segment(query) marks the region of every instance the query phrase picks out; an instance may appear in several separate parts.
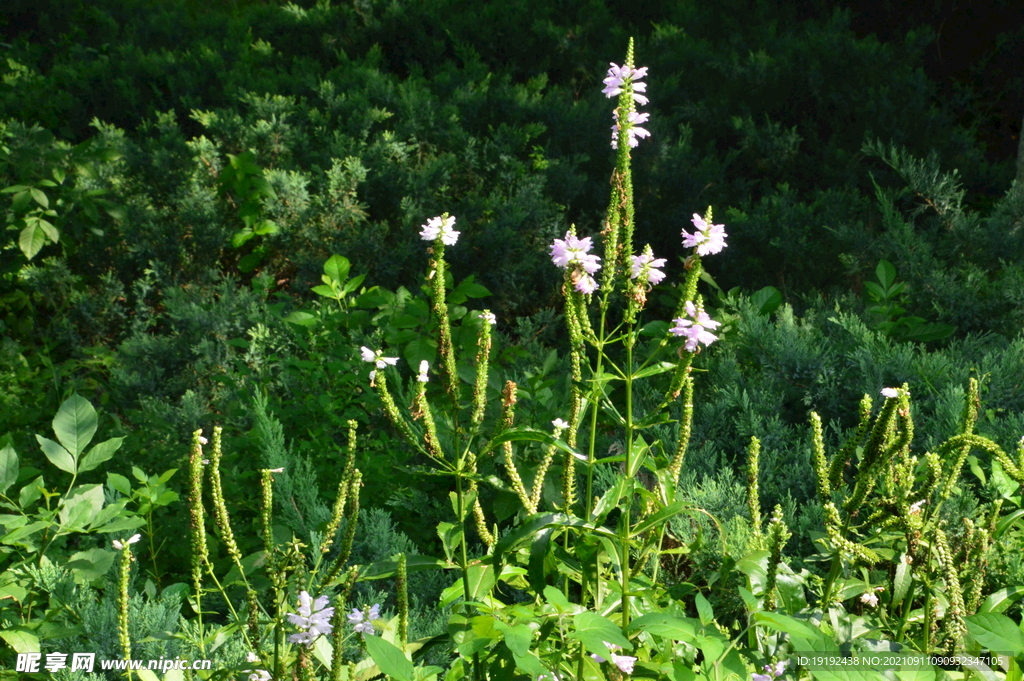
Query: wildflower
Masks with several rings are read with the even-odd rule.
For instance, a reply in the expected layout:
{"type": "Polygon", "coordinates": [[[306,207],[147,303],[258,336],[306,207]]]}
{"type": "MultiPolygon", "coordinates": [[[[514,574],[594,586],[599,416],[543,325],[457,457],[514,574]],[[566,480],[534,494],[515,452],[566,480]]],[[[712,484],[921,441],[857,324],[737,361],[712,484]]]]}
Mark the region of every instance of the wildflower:
{"type": "Polygon", "coordinates": [[[636,256],[631,256],[632,263],[631,268],[631,279],[636,279],[642,275],[646,267],[646,277],[648,282],[652,285],[656,285],[664,279],[665,273],[659,269],[665,265],[667,260],[663,258],[659,259],[654,258],[649,246],[645,250],[643,254],[636,256]]]}
{"type": "MultiPolygon", "coordinates": [[[[636,657],[624,656],[619,655],[614,651],[622,648],[617,645],[606,642],[605,643],[609,650],[609,654],[612,663],[616,665],[623,673],[630,674],[633,672],[633,666],[637,659],[636,657]]],[[[591,653],[591,657],[600,663],[608,662],[603,657],[591,653]]]]}
{"type": "Polygon", "coordinates": [[[440,236],[443,244],[448,245],[455,245],[461,232],[452,230],[456,219],[454,216],[442,217],[439,216],[428,220],[426,224],[422,225],[422,230],[419,234],[423,240],[434,241],[440,236]]]}
{"type": "Polygon", "coordinates": [[[631,95],[634,101],[645,106],[649,102],[646,97],[637,93],[646,92],[646,83],[637,82],[647,75],[648,67],[643,67],[639,69],[633,69],[628,65],[618,66],[611,62],[608,75],[603,81],[606,87],[601,91],[609,98],[621,95],[625,85],[630,84],[632,91],[631,95]]]}
{"type": "Polygon", "coordinates": [[[198,440],[200,444],[205,445],[208,443],[208,439],[202,436],[199,436],[198,440]]]}
{"type": "Polygon", "coordinates": [[[395,365],[399,358],[391,357],[383,357],[383,351],[374,351],[364,346],[361,349],[361,354],[363,361],[375,363],[376,369],[383,369],[390,365],[395,365]]]}
{"type": "Polygon", "coordinates": [[[417,381],[424,383],[428,382],[428,377],[427,373],[429,368],[429,363],[425,360],[421,360],[419,367],[419,373],[417,377],[417,381]]]}
{"type": "Polygon", "coordinates": [[[675,326],[670,329],[671,333],[677,336],[685,336],[687,340],[685,346],[686,351],[695,352],[700,342],[707,346],[719,338],[710,332],[709,329],[713,330],[719,327],[720,323],[713,320],[702,310],[698,310],[691,301],[687,301],[685,305],[686,312],[692,319],[682,317],[674,319],[675,326]]]}
{"type": "Polygon", "coordinates": [[[268,472],[273,473],[283,473],[284,471],[284,467],[281,467],[273,469],[268,469],[268,472]]]}
{"type": "Polygon", "coordinates": [[[897,388],[884,388],[880,391],[882,395],[887,398],[894,398],[898,397],[899,393],[897,388]]]}
{"type": "Polygon", "coordinates": [[[767,673],[763,674],[752,674],[752,681],[772,681],[782,675],[784,672],[786,664],[785,662],[779,662],[774,665],[764,665],[763,670],[767,673]]]}
{"type": "Polygon", "coordinates": [[[698,255],[718,254],[726,245],[725,239],[727,235],[724,231],[724,225],[718,225],[710,224],[697,214],[693,214],[692,221],[696,229],[694,233],[690,234],[686,230],[682,231],[684,247],[689,248],[696,247],[698,255]]]}
{"type": "Polygon", "coordinates": [[[870,592],[866,592],[861,595],[860,600],[861,602],[873,607],[877,606],[879,601],[878,596],[875,594],[870,592]]]}
{"type": "Polygon", "coordinates": [[[556,430],[559,430],[567,428],[569,424],[561,419],[557,417],[552,423],[552,424],[556,430]]]}
{"type": "Polygon", "coordinates": [[[246,658],[248,662],[253,663],[251,662],[256,662],[261,661],[259,657],[254,651],[249,651],[246,658]]]}
{"type": "Polygon", "coordinates": [[[592,238],[586,237],[581,239],[567,231],[564,239],[555,239],[551,247],[551,255],[553,263],[564,270],[571,264],[577,263],[581,265],[587,274],[594,274],[601,268],[600,257],[588,253],[592,247],[592,238]]]}
{"type": "Polygon", "coordinates": [[[118,550],[122,550],[126,546],[137,543],[141,538],[141,534],[137,533],[130,538],[122,542],[118,540],[113,540],[112,543],[113,547],[118,550]]]}
{"type": "MultiPolygon", "coordinates": [[[[650,133],[647,129],[639,127],[640,124],[646,123],[649,119],[649,113],[640,113],[633,111],[628,114],[627,118],[629,125],[626,130],[628,146],[635,149],[638,145],[637,137],[644,138],[649,137],[650,133]]],[[[618,122],[618,111],[614,111],[613,116],[616,122],[612,127],[612,140],[611,145],[613,149],[617,149],[618,139],[620,128],[618,122]]]]}
{"type": "Polygon", "coordinates": [[[291,623],[300,629],[300,633],[289,635],[289,642],[311,646],[317,637],[332,633],[333,629],[330,620],[334,613],[334,607],[328,607],[329,598],[325,595],[313,600],[307,591],[302,591],[299,595],[299,602],[298,613],[289,613],[287,617],[291,623]]]}
{"type": "Polygon", "coordinates": [[[912,504],[909,508],[909,513],[913,515],[921,512],[922,507],[926,502],[926,500],[920,500],[912,504]]]}
{"type": "Polygon", "coordinates": [[[361,610],[355,609],[347,616],[349,623],[354,625],[353,630],[358,633],[374,635],[375,631],[372,622],[380,619],[379,610],[379,604],[374,604],[365,615],[361,610]]]}
{"type": "Polygon", "coordinates": [[[492,313],[488,311],[484,311],[486,312],[481,313],[480,318],[487,323],[491,325],[496,325],[496,316],[492,313]]]}
{"type": "Polygon", "coordinates": [[[591,294],[597,289],[597,282],[588,274],[584,274],[581,276],[574,278],[574,286],[577,291],[584,294],[591,294]]]}

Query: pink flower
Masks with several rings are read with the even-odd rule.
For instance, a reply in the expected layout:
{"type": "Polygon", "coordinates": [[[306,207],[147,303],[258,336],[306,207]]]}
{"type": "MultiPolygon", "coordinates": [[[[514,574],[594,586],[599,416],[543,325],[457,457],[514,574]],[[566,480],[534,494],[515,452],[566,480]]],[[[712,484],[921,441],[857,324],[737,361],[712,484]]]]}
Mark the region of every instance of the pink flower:
{"type": "Polygon", "coordinates": [[[627,84],[632,84],[632,97],[634,101],[645,106],[649,101],[646,97],[635,93],[646,91],[646,83],[637,82],[647,75],[648,67],[643,67],[639,69],[633,69],[627,65],[620,67],[611,62],[607,77],[603,81],[606,87],[601,91],[609,98],[620,95],[627,84]]]}
{"type": "Polygon", "coordinates": [[[574,287],[578,292],[585,294],[591,294],[597,289],[597,282],[588,274],[583,274],[577,278],[574,287]]]}
{"type": "MultiPolygon", "coordinates": [[[[644,128],[639,127],[640,124],[645,123],[649,120],[649,113],[639,113],[634,111],[629,113],[627,119],[630,125],[626,128],[627,142],[630,148],[636,148],[638,145],[637,137],[645,138],[650,136],[650,132],[644,128]]],[[[619,131],[618,116],[618,112],[614,111],[613,118],[617,121],[612,127],[612,148],[617,150],[619,131]]]]}
{"type": "Polygon", "coordinates": [[[695,352],[699,343],[708,346],[719,338],[708,331],[719,328],[720,323],[713,320],[702,310],[698,310],[692,302],[687,301],[685,305],[686,312],[690,319],[683,317],[674,319],[675,325],[669,330],[673,335],[686,337],[685,349],[689,352],[695,352]]]}
{"type": "Polygon", "coordinates": [[[694,214],[692,221],[696,229],[692,235],[683,229],[682,234],[684,247],[689,248],[696,247],[698,255],[704,256],[710,254],[717,254],[726,246],[725,239],[727,235],[724,231],[724,225],[709,225],[699,214],[694,214]]]}
{"type": "Polygon", "coordinates": [[[647,268],[646,277],[648,282],[652,285],[657,285],[664,279],[665,273],[659,269],[665,265],[667,261],[666,259],[655,259],[648,245],[643,254],[636,256],[631,256],[632,263],[631,268],[631,278],[634,279],[640,277],[645,267],[647,268]]]}
{"type": "Polygon", "coordinates": [[[555,239],[551,247],[551,255],[553,263],[563,269],[574,263],[579,263],[588,274],[594,274],[601,268],[599,256],[588,254],[592,246],[592,237],[579,238],[567,232],[564,239],[555,239]]]}

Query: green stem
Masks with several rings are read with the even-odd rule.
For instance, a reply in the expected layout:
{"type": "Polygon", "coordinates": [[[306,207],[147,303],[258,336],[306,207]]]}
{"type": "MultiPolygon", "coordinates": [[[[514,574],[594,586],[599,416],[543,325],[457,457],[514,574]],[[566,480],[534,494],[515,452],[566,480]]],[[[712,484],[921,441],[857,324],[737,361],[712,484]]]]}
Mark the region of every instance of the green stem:
{"type": "MultiPolygon", "coordinates": [[[[630,555],[630,547],[629,536],[631,525],[631,511],[633,496],[632,485],[625,497],[620,533],[621,553],[622,623],[623,628],[628,626],[630,619],[630,599],[629,595],[630,569],[629,561],[630,555]]],[[[625,473],[628,479],[632,482],[632,438],[633,434],[632,391],[633,374],[632,367],[633,341],[632,324],[630,324],[625,342],[626,350],[626,376],[625,380],[626,394],[626,405],[625,462],[625,473]]]]}

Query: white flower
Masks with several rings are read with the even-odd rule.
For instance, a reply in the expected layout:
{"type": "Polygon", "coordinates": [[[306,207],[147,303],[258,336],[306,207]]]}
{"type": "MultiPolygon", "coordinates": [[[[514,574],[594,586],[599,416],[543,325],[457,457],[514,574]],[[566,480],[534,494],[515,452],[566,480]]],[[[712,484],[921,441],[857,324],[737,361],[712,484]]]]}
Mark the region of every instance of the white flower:
{"type": "Polygon", "coordinates": [[[453,245],[457,242],[460,232],[452,230],[456,219],[453,215],[446,218],[438,217],[429,219],[427,223],[423,225],[420,235],[423,240],[434,241],[440,236],[443,244],[448,245],[453,245]]]}
{"type": "Polygon", "coordinates": [[[268,469],[268,472],[275,473],[283,473],[285,468],[281,467],[280,468],[270,469],[268,469]]]}
{"type": "Polygon", "coordinates": [[[353,625],[353,631],[358,633],[374,635],[375,631],[372,622],[380,619],[379,608],[380,610],[380,604],[374,604],[365,615],[363,611],[354,608],[351,613],[347,615],[349,623],[353,625]]]}
{"type": "Polygon", "coordinates": [[[876,594],[870,592],[866,592],[860,596],[860,601],[870,606],[870,607],[874,607],[878,605],[879,600],[876,594]]]}
{"type": "Polygon", "coordinates": [[[383,369],[390,365],[394,365],[398,362],[398,357],[383,357],[383,351],[375,351],[363,346],[360,350],[363,361],[374,363],[377,369],[383,369]]]}
{"type": "Polygon", "coordinates": [[[561,419],[557,417],[552,423],[552,424],[556,430],[559,430],[567,428],[569,424],[561,419]]]}
{"type": "Polygon", "coordinates": [[[909,514],[919,514],[921,511],[923,505],[926,504],[926,500],[920,500],[912,504],[909,508],[909,514]]]}
{"type": "Polygon", "coordinates": [[[268,671],[264,670],[256,670],[255,672],[249,675],[249,681],[271,681],[272,677],[268,671]]]}
{"type": "Polygon", "coordinates": [[[898,397],[899,393],[898,388],[884,388],[880,391],[882,395],[887,398],[894,398],[898,397]]]}
{"type": "Polygon", "coordinates": [[[208,439],[202,436],[199,436],[198,440],[200,444],[205,445],[208,443],[208,439]]]}
{"type": "Polygon", "coordinates": [[[117,540],[113,540],[112,544],[116,550],[122,550],[126,546],[139,542],[141,538],[141,534],[138,533],[123,542],[117,540]]]}
{"type": "Polygon", "coordinates": [[[486,322],[491,325],[496,325],[496,318],[494,314],[489,311],[484,311],[480,316],[482,320],[486,322]]]}
{"type": "Polygon", "coordinates": [[[258,662],[260,659],[258,655],[254,652],[251,651],[247,653],[247,657],[246,658],[248,662],[258,662]]]}
{"type": "Polygon", "coordinates": [[[301,630],[300,633],[289,636],[289,641],[310,646],[317,637],[332,633],[333,629],[330,620],[334,613],[334,607],[328,607],[329,598],[325,595],[313,600],[307,591],[302,591],[299,596],[298,614],[290,613],[287,616],[290,622],[301,630]]]}
{"type": "Polygon", "coordinates": [[[372,386],[374,382],[376,374],[376,370],[371,370],[369,377],[371,385],[372,386]]]}
{"type": "Polygon", "coordinates": [[[428,382],[428,377],[429,363],[425,360],[421,360],[419,367],[419,373],[417,377],[417,381],[424,383],[428,382]]]}

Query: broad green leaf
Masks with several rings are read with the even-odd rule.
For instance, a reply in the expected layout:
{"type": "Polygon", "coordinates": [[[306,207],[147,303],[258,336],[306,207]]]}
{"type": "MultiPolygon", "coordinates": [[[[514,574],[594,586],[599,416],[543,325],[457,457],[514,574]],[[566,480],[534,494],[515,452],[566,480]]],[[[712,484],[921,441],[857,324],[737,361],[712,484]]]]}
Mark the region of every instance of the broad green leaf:
{"type": "Polygon", "coordinates": [[[667,521],[667,519],[691,509],[693,504],[686,502],[674,502],[643,520],[632,528],[630,535],[634,537],[639,535],[654,527],[658,527],[667,521]]]}
{"type": "Polygon", "coordinates": [[[80,531],[86,528],[96,517],[103,507],[104,497],[102,485],[95,484],[76,487],[73,491],[62,499],[61,505],[58,515],[64,528],[80,531]]]}
{"type": "Polygon", "coordinates": [[[794,646],[802,645],[804,650],[820,652],[838,650],[836,643],[828,638],[816,627],[810,623],[787,616],[780,613],[763,611],[754,613],[755,620],[759,623],[786,634],[794,639],[794,646]]]}
{"type": "Polygon", "coordinates": [[[782,302],[782,295],[774,286],[767,286],[754,293],[751,297],[751,301],[760,316],[769,315],[777,310],[782,302]]]}
{"type": "Polygon", "coordinates": [[[884,259],[879,262],[876,268],[876,276],[884,289],[889,289],[896,278],[896,270],[892,263],[884,259]]]}
{"type": "Polygon", "coordinates": [[[43,232],[48,239],[53,243],[57,243],[59,240],[59,231],[53,224],[44,219],[38,218],[36,224],[43,232]]]}
{"type": "Polygon", "coordinates": [[[6,493],[7,489],[16,482],[19,472],[19,462],[18,457],[13,447],[9,445],[0,450],[0,494],[6,493]]]}
{"type": "Polygon", "coordinates": [[[59,444],[36,434],[36,438],[48,460],[55,466],[61,470],[69,473],[73,475],[76,473],[76,465],[75,460],[71,453],[59,444]]]}
{"type": "Polygon", "coordinates": [[[474,565],[467,568],[470,599],[479,600],[485,596],[489,595],[491,590],[496,582],[493,567],[489,565],[474,565]]]}
{"type": "Polygon", "coordinates": [[[418,368],[420,364],[424,360],[433,365],[436,353],[436,341],[426,336],[417,335],[417,337],[406,345],[403,351],[404,357],[411,367],[418,368]]]}
{"type": "Polygon", "coordinates": [[[555,606],[564,610],[568,610],[573,607],[563,592],[556,587],[548,585],[544,587],[543,592],[545,598],[547,602],[555,606]]]}
{"type": "Polygon", "coordinates": [[[26,257],[30,260],[40,251],[45,244],[45,233],[38,225],[33,223],[22,230],[19,237],[19,247],[26,257]]]}
{"type": "Polygon", "coordinates": [[[993,652],[1008,654],[1013,657],[1024,653],[1024,632],[1007,616],[995,613],[985,613],[971,616],[966,619],[969,633],[981,645],[993,652]]]}
{"type": "Polygon", "coordinates": [[[106,533],[125,532],[136,529],[146,524],[142,517],[134,516],[121,516],[116,518],[109,523],[97,528],[95,532],[106,533]]]}
{"type": "Polygon", "coordinates": [[[500,621],[495,621],[495,628],[503,634],[505,642],[511,652],[517,657],[523,657],[528,656],[533,633],[531,629],[525,624],[520,624],[512,626],[500,621]]]}
{"type": "Polygon", "coordinates": [[[367,651],[382,673],[402,681],[414,681],[414,670],[412,662],[406,658],[402,651],[393,644],[388,642],[377,636],[365,636],[364,641],[367,651]]]}
{"type": "Polygon", "coordinates": [[[912,580],[910,568],[906,559],[906,554],[900,554],[899,561],[895,573],[892,597],[892,607],[898,606],[903,600],[907,594],[912,580]]]}
{"type": "Polygon", "coordinates": [[[979,608],[979,614],[988,613],[1002,613],[1011,605],[1016,601],[1024,597],[1024,586],[1015,586],[997,590],[989,595],[982,603],[979,608]]]}
{"type": "Polygon", "coordinates": [[[264,219],[257,222],[253,227],[254,233],[258,235],[269,235],[278,233],[279,229],[278,225],[273,221],[268,219],[264,219]]]}
{"type": "Polygon", "coordinates": [[[65,567],[72,571],[76,582],[80,584],[88,584],[105,575],[113,563],[118,552],[97,548],[75,553],[69,559],[65,567]]]}
{"type": "Polygon", "coordinates": [[[295,310],[283,319],[286,322],[306,327],[311,327],[317,324],[317,318],[313,315],[307,312],[295,310]]]}
{"type": "Polygon", "coordinates": [[[350,262],[346,257],[339,255],[333,255],[324,263],[323,270],[325,275],[336,281],[339,285],[344,283],[348,278],[350,270],[350,262]]]}
{"type": "Polygon", "coordinates": [[[26,510],[33,503],[41,497],[44,484],[43,476],[40,476],[23,486],[19,493],[19,504],[22,510],[26,510]]]}
{"type": "Polygon", "coordinates": [[[609,650],[605,644],[609,643],[617,645],[627,650],[632,650],[632,643],[623,635],[620,627],[610,620],[590,611],[585,611],[574,616],[573,621],[575,630],[569,636],[578,640],[592,653],[607,658],[609,650]]]}
{"type": "Polygon", "coordinates": [[[50,522],[39,520],[18,528],[0,538],[0,543],[4,544],[13,545],[30,536],[42,530],[51,526],[50,522]]]}
{"type": "Polygon", "coordinates": [[[0,631],[0,638],[7,642],[15,652],[20,653],[40,652],[39,640],[36,634],[22,627],[12,627],[0,631]]]}
{"type": "Polygon", "coordinates": [[[333,299],[338,297],[340,295],[333,289],[327,285],[319,285],[312,287],[312,291],[323,297],[331,298],[333,299]]]}
{"type": "Polygon", "coordinates": [[[91,470],[110,459],[120,447],[124,438],[118,437],[109,439],[94,446],[88,451],[79,463],[78,472],[81,473],[91,470]]]}
{"type": "Polygon", "coordinates": [[[108,473],[107,476],[108,486],[126,496],[131,496],[131,482],[125,477],[115,473],[108,473]]]}
{"type": "Polygon", "coordinates": [[[541,592],[546,584],[547,576],[545,566],[551,544],[552,528],[548,527],[541,530],[535,535],[531,545],[528,566],[528,581],[534,592],[541,592]]]}
{"type": "Polygon", "coordinates": [[[53,428],[58,440],[76,461],[84,451],[95,434],[97,427],[97,416],[95,410],[87,400],[76,393],[62,403],[52,423],[53,428]]]}
{"type": "Polygon", "coordinates": [[[711,605],[703,595],[699,592],[695,594],[695,603],[701,623],[705,625],[711,624],[714,620],[714,613],[711,605]]]}
{"type": "Polygon", "coordinates": [[[697,630],[699,626],[698,621],[690,618],[681,618],[661,613],[648,613],[631,621],[626,629],[627,633],[634,631],[645,631],[653,635],[694,644],[697,639],[697,630]]]}

